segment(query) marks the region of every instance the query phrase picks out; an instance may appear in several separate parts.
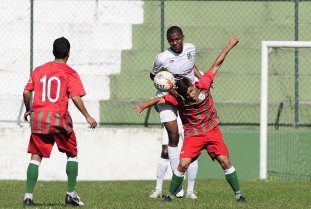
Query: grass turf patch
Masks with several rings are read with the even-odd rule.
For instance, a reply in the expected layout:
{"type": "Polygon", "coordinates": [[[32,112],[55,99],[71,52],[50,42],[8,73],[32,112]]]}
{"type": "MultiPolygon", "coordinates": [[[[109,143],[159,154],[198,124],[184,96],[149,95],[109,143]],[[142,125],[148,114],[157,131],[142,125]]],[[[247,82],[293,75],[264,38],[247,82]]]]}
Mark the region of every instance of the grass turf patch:
{"type": "MultiPolygon", "coordinates": [[[[79,181],[77,187],[78,193],[82,200],[85,204],[84,208],[103,209],[132,209],[146,208],[150,209],[167,208],[174,208],[178,209],[185,208],[194,208],[198,209],[202,208],[220,208],[224,209],[239,208],[263,208],[267,209],[271,208],[275,209],[280,208],[310,208],[309,201],[311,194],[311,181],[301,182],[272,180],[264,181],[241,181],[241,188],[248,202],[245,204],[239,204],[235,201],[233,193],[225,180],[197,180],[195,188],[198,193],[198,200],[180,199],[175,199],[170,203],[163,203],[158,199],[149,199],[148,195],[155,185],[155,181],[79,181]]],[[[67,185],[67,183],[62,181],[39,181],[36,186],[34,193],[34,200],[36,205],[27,207],[28,208],[46,208],[50,209],[67,208],[64,203],[67,185]]],[[[25,181],[4,180],[6,181],[0,181],[0,208],[25,208],[22,203],[25,187],[25,181]]],[[[168,191],[169,181],[164,181],[164,195],[168,191]]]]}

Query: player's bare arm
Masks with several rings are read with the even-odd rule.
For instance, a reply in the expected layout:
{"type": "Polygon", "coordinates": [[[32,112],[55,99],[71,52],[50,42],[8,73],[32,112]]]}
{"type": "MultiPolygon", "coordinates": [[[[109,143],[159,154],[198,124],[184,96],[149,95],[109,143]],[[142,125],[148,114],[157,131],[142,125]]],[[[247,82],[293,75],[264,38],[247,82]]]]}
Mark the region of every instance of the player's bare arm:
{"type": "Polygon", "coordinates": [[[138,113],[141,115],[143,114],[143,110],[149,107],[154,106],[158,104],[162,104],[165,103],[165,99],[162,97],[156,97],[158,98],[154,98],[147,101],[137,106],[133,106],[133,109],[138,113]]]}
{"type": "Polygon", "coordinates": [[[194,65],[192,70],[193,70],[195,76],[199,79],[203,76],[202,75],[198,69],[197,69],[196,65],[194,65]]]}
{"type": "Polygon", "coordinates": [[[89,114],[84,105],[83,101],[80,96],[77,96],[73,98],[72,99],[75,105],[78,109],[83,115],[86,119],[89,124],[90,124],[90,128],[94,129],[97,125],[97,123],[89,114]]]}
{"type": "Polygon", "coordinates": [[[233,36],[229,41],[227,45],[220,54],[219,54],[211,68],[208,70],[210,70],[215,74],[216,74],[226,57],[230,50],[238,44],[240,36],[233,36]]]}
{"type": "Polygon", "coordinates": [[[31,102],[31,91],[27,90],[24,90],[23,95],[23,99],[26,110],[24,114],[24,120],[27,121],[28,121],[28,117],[31,113],[30,100],[31,102]]]}

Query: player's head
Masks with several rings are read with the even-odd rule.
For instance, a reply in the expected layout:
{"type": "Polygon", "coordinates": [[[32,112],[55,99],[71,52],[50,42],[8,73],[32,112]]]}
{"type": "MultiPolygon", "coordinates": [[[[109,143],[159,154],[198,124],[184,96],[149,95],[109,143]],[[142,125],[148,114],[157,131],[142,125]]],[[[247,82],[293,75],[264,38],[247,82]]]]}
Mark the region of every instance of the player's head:
{"type": "Polygon", "coordinates": [[[189,79],[185,77],[180,77],[182,78],[176,78],[175,84],[175,88],[178,94],[183,97],[184,100],[189,101],[194,101],[196,98],[197,97],[196,88],[189,79]]]}
{"type": "Polygon", "coordinates": [[[181,28],[177,26],[171,26],[167,31],[167,35],[166,33],[167,39],[167,40],[170,45],[171,50],[175,52],[176,53],[181,53],[183,49],[183,46],[184,36],[181,28]]]}
{"type": "Polygon", "coordinates": [[[64,59],[69,56],[70,49],[70,45],[69,41],[65,38],[63,37],[59,37],[61,38],[56,39],[53,44],[53,53],[56,59],[64,59]]]}

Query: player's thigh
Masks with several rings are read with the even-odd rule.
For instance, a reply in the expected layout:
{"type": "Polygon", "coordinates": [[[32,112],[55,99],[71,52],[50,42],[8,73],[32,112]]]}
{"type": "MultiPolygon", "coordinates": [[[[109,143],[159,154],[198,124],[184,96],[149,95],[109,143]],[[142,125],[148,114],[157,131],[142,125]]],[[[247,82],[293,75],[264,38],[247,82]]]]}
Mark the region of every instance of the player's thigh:
{"type": "Polygon", "coordinates": [[[180,154],[180,158],[190,158],[195,160],[201,153],[202,150],[205,149],[206,145],[206,142],[204,138],[198,137],[185,137],[185,139],[184,139],[180,154]]]}
{"type": "Polygon", "coordinates": [[[60,152],[66,153],[68,157],[76,157],[77,155],[77,144],[76,137],[74,131],[70,132],[72,133],[66,134],[67,133],[54,134],[54,138],[60,152]]]}
{"type": "Polygon", "coordinates": [[[28,153],[37,154],[40,156],[47,158],[49,158],[55,141],[54,142],[53,134],[42,134],[32,133],[30,137],[29,143],[28,146],[28,153]]]}
{"type": "Polygon", "coordinates": [[[229,156],[229,152],[227,147],[222,137],[222,134],[219,128],[217,127],[208,132],[207,137],[208,143],[206,149],[208,153],[213,160],[218,156],[221,155],[225,156],[229,156]]]}

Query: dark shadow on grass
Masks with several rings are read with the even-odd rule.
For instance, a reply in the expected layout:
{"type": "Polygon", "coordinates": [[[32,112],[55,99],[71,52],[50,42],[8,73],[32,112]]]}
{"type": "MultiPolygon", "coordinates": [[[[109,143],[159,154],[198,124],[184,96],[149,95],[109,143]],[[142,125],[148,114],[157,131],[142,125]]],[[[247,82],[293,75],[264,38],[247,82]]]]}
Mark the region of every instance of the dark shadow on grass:
{"type": "Polygon", "coordinates": [[[64,203],[36,203],[32,205],[24,205],[27,207],[34,207],[41,206],[46,207],[51,206],[49,207],[58,206],[68,206],[64,203]]]}

